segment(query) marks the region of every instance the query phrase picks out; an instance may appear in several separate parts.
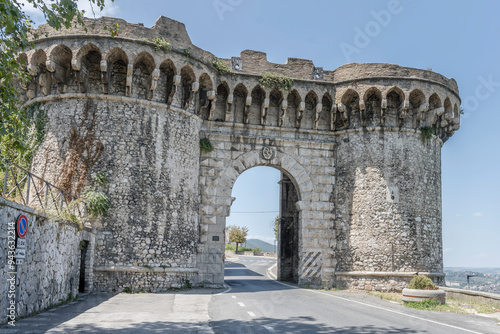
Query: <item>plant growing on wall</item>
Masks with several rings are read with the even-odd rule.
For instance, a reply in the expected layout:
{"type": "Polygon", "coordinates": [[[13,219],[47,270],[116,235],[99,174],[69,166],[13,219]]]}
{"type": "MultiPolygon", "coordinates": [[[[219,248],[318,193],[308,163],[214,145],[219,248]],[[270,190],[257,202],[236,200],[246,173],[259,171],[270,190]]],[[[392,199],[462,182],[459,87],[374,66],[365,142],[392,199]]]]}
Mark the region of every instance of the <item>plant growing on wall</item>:
{"type": "Polygon", "coordinates": [[[262,78],[258,81],[264,86],[270,88],[275,88],[287,91],[291,91],[293,83],[293,79],[284,75],[276,73],[272,73],[266,72],[267,73],[262,73],[262,78]]]}
{"type": "Polygon", "coordinates": [[[201,139],[200,140],[200,148],[203,152],[208,153],[213,151],[214,149],[212,144],[208,138],[203,138],[201,139]]]}
{"type": "Polygon", "coordinates": [[[219,75],[228,74],[226,73],[231,73],[231,70],[223,60],[217,57],[213,57],[211,63],[214,66],[217,71],[219,75]]]}
{"type": "Polygon", "coordinates": [[[431,126],[422,126],[424,127],[420,127],[421,135],[421,140],[423,144],[426,144],[432,137],[435,133],[435,129],[431,126]]]}
{"type": "Polygon", "coordinates": [[[171,45],[169,42],[162,38],[153,38],[153,40],[152,40],[155,45],[155,50],[158,51],[162,50],[163,51],[170,51],[171,49],[171,45]]]}
{"type": "Polygon", "coordinates": [[[91,189],[91,188],[84,190],[83,195],[83,200],[90,215],[94,217],[98,217],[106,214],[110,206],[110,200],[108,196],[102,189],[106,186],[107,182],[107,174],[101,171],[95,175],[94,180],[97,184],[97,188],[91,189]]]}
{"type": "Polygon", "coordinates": [[[228,236],[229,241],[231,242],[235,242],[236,244],[236,251],[238,251],[238,245],[245,242],[247,237],[248,231],[248,227],[244,227],[231,225],[226,228],[226,229],[228,236]]]}
{"type": "Polygon", "coordinates": [[[58,179],[58,186],[65,191],[75,196],[79,195],[87,179],[88,174],[92,166],[99,160],[103,153],[104,149],[104,145],[96,139],[96,109],[91,104],[91,102],[87,102],[84,111],[82,115],[80,125],[73,124],[68,137],[63,140],[63,145],[67,144],[66,152],[58,179]]]}

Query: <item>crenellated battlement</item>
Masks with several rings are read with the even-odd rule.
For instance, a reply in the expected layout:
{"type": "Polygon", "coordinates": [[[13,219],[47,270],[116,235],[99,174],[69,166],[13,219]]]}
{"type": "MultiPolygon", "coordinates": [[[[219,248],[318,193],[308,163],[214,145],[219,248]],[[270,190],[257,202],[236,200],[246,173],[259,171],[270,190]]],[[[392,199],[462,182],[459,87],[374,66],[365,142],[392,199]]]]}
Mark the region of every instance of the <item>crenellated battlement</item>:
{"type": "Polygon", "coordinates": [[[311,60],[289,58],[286,64],[275,64],[268,62],[265,53],[248,50],[243,51],[240,56],[223,61],[233,70],[230,74],[219,75],[212,63],[213,55],[192,45],[183,23],[160,17],[152,28],[146,28],[139,24],[131,24],[119,19],[107,18],[87,21],[88,33],[81,28],[73,28],[68,31],[56,31],[45,25],[40,27],[38,32],[46,37],[35,41],[36,48],[21,55],[27,59],[27,71],[33,78],[26,87],[26,100],[56,94],[77,93],[112,94],[154,101],[188,110],[208,121],[218,121],[322,131],[334,131],[366,127],[389,127],[416,129],[433,125],[437,136],[446,141],[460,126],[459,96],[456,82],[433,72],[385,64],[347,64],[333,71],[315,67],[311,60]],[[288,91],[263,86],[259,81],[261,74],[266,72],[283,74],[294,79],[292,90],[288,91]],[[104,27],[115,23],[120,24],[119,37],[113,38],[105,35],[104,27]],[[170,51],[158,50],[152,40],[158,36],[171,43],[170,51]]]}

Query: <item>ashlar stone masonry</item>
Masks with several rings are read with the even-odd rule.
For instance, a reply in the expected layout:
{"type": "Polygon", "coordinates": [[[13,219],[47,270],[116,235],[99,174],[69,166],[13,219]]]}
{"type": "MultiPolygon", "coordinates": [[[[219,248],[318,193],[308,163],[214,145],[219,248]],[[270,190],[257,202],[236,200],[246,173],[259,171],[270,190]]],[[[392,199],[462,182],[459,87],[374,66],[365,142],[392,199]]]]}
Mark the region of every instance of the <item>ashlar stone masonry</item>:
{"type": "Polygon", "coordinates": [[[331,71],[316,67],[311,60],[289,58],[286,64],[271,64],[262,52],[246,50],[237,57],[221,60],[232,72],[221,75],[213,63],[214,55],[193,45],[182,23],[161,16],[152,29],[113,18],[102,18],[89,22],[94,28],[56,31],[47,26],[41,26],[34,48],[23,53],[31,79],[24,92],[24,105],[40,102],[48,114],[47,137],[34,158],[34,173],[56,183],[67,148],[67,139],[72,128],[79,123],[90,109],[95,125],[95,140],[104,146],[103,154],[89,173],[106,172],[108,176],[106,191],[112,200],[108,216],[95,221],[94,290],[119,291],[127,287],[134,290],[159,291],[184,285],[219,286],[223,284],[224,224],[232,203],[231,190],[239,175],[254,166],[271,166],[282,172],[279,278],[313,286],[386,290],[399,290],[418,272],[427,274],[437,281],[442,280],[441,184],[440,147],[460,126],[460,99],[456,82],[433,72],[387,64],[348,64],[331,71]],[[265,72],[283,74],[293,79],[292,90],[264,86],[259,81],[265,72]],[[102,27],[119,23],[119,37],[111,38],[102,27]],[[170,43],[169,51],[156,48],[152,38],[162,38],[170,43]],[[214,149],[210,153],[200,150],[200,139],[209,139],[214,149]]]}

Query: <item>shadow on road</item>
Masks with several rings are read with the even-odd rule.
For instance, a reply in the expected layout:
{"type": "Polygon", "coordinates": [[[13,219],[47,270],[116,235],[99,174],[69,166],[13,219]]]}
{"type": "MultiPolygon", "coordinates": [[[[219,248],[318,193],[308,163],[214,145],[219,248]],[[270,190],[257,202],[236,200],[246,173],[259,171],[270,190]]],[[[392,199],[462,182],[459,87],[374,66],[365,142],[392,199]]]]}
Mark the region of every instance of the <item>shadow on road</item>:
{"type": "Polygon", "coordinates": [[[356,326],[334,327],[315,322],[315,319],[311,317],[291,317],[293,318],[281,319],[258,318],[248,322],[246,321],[229,320],[210,322],[210,327],[217,333],[248,334],[273,332],[267,328],[272,328],[275,332],[284,333],[302,333],[306,334],[315,333],[332,333],[369,334],[382,333],[389,334],[404,333],[402,334],[419,333],[423,333],[422,331],[418,331],[407,328],[396,327],[392,326],[388,327],[372,326],[356,326]]]}

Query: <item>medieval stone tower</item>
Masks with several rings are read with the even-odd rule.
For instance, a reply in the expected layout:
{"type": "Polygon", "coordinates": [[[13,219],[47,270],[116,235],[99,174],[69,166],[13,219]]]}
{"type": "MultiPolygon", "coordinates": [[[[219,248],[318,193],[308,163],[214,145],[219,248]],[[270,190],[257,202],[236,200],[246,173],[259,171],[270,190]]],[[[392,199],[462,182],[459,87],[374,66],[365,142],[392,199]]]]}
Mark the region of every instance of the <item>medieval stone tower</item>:
{"type": "Polygon", "coordinates": [[[232,203],[231,191],[237,176],[254,166],[271,166],[281,171],[281,218],[277,278],[315,286],[388,290],[403,288],[415,272],[425,273],[436,280],[442,279],[441,182],[441,146],[459,128],[460,120],[458,87],[455,81],[432,72],[386,64],[348,64],[330,72],[317,67],[309,60],[289,58],[286,64],[269,63],[264,53],[246,50],[238,57],[215,61],[213,55],[192,45],[183,24],[161,16],[152,29],[109,17],[87,22],[88,32],[80,28],[58,32],[42,25],[33,49],[22,54],[32,79],[25,89],[25,105],[40,103],[48,114],[47,135],[34,160],[33,172],[55,183],[60,182],[62,166],[70,167],[85,177],[86,184],[92,186],[92,176],[102,171],[108,176],[105,190],[112,202],[107,216],[91,221],[97,239],[90,246],[94,258],[88,289],[118,291],[126,287],[136,290],[160,291],[189,282],[194,285],[221,286],[224,278],[223,262],[225,221],[232,203]],[[261,80],[264,73],[281,74],[293,79],[291,87],[267,84],[261,80]],[[119,36],[112,38],[102,27],[119,23],[119,36]],[[199,148],[201,139],[214,146],[210,153],[199,148]],[[221,72],[221,63],[231,69],[230,73],[221,72]],[[77,152],[78,159],[68,165],[77,152]]]}

